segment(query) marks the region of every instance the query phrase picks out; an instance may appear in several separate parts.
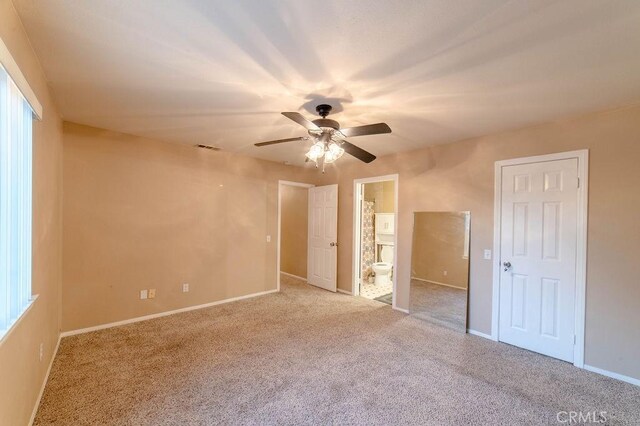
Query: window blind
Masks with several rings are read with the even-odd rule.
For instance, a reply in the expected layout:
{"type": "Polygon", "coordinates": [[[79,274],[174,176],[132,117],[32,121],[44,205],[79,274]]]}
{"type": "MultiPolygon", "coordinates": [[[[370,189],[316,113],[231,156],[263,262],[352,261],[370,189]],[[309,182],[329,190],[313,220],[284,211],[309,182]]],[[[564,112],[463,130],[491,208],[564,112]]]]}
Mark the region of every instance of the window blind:
{"type": "Polygon", "coordinates": [[[28,103],[4,68],[0,66],[0,338],[29,306],[31,300],[32,230],[32,128],[33,112],[28,103]]]}

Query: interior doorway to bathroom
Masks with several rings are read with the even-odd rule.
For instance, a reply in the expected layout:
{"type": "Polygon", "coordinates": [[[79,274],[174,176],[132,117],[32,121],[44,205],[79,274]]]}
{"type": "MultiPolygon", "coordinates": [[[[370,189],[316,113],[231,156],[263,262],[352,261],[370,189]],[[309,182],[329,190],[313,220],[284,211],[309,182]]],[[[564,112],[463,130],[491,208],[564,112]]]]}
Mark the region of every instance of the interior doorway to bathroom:
{"type": "Polygon", "coordinates": [[[354,212],[353,295],[363,297],[391,305],[395,308],[396,303],[397,237],[398,185],[398,174],[371,178],[359,179],[354,180],[354,212]]]}
{"type": "Polygon", "coordinates": [[[278,188],[278,227],[277,250],[277,287],[279,291],[282,278],[307,282],[307,276],[308,217],[308,189],[315,186],[310,184],[286,181],[279,181],[278,188]]]}

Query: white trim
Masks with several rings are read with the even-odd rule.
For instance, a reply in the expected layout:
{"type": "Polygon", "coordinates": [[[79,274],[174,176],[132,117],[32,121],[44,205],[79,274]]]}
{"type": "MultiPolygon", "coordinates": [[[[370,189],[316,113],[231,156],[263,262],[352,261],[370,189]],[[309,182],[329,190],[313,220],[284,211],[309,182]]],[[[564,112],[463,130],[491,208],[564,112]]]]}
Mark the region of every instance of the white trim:
{"type": "Polygon", "coordinates": [[[467,329],[467,332],[472,335],[484,338],[490,340],[494,340],[492,336],[488,334],[483,333],[472,329],[467,329]]]}
{"type": "Polygon", "coordinates": [[[28,425],[31,426],[33,423],[37,414],[38,409],[48,381],[52,367],[58,351],[62,337],[60,333],[58,336],[57,343],[50,360],[49,365],[42,384],[34,407],[28,425]]]}
{"type": "Polygon", "coordinates": [[[0,39],[0,64],[6,71],[20,91],[30,106],[35,116],[38,120],[42,120],[43,114],[43,109],[35,94],[28,83],[26,78],[22,73],[18,65],[12,56],[9,50],[1,38],[0,39]]]}
{"type": "Polygon", "coordinates": [[[584,364],[583,368],[586,370],[615,379],[629,383],[636,386],[640,386],[640,379],[638,379],[628,376],[602,369],[585,364],[584,364]]]}
{"type": "Polygon", "coordinates": [[[391,174],[382,176],[354,179],[353,204],[353,243],[352,266],[352,294],[355,296],[359,295],[359,289],[358,274],[360,267],[360,226],[359,201],[363,194],[363,184],[390,181],[394,181],[394,261],[392,279],[393,283],[392,296],[392,307],[408,314],[408,310],[396,308],[397,288],[398,254],[398,219],[399,179],[399,174],[391,174]]]}
{"type": "Polygon", "coordinates": [[[307,278],[299,276],[282,271],[280,271],[280,274],[293,278],[301,280],[307,281],[307,278]]]}
{"type": "Polygon", "coordinates": [[[337,292],[348,295],[353,295],[353,293],[349,291],[338,288],[337,287],[337,292]]]}
{"type": "Polygon", "coordinates": [[[8,328],[4,330],[0,330],[0,346],[5,342],[14,329],[16,329],[19,324],[31,309],[35,302],[38,298],[38,294],[32,296],[28,303],[24,308],[21,314],[10,324],[8,328]]]}
{"type": "Polygon", "coordinates": [[[502,167],[516,165],[577,158],[578,162],[578,176],[579,182],[577,203],[578,207],[577,227],[578,231],[576,257],[576,287],[575,328],[576,342],[574,348],[574,366],[584,368],[586,293],[587,243],[588,187],[588,169],[589,151],[587,149],[567,152],[497,161],[495,165],[494,188],[494,228],[493,251],[493,283],[492,306],[492,327],[491,336],[493,340],[498,341],[499,329],[499,317],[500,261],[501,257],[500,246],[501,202],[502,167]]]}
{"type": "MultiPolygon", "coordinates": [[[[277,287],[277,291],[280,291],[280,279],[281,257],[281,194],[281,185],[300,187],[307,188],[315,187],[315,184],[310,184],[298,182],[280,180],[278,181],[277,200],[277,244],[276,267],[277,275],[276,279],[277,287]]],[[[302,279],[308,281],[307,277],[302,279]]],[[[301,278],[303,277],[296,277],[301,278]]]]}
{"type": "Polygon", "coordinates": [[[409,310],[407,309],[401,308],[394,306],[392,306],[393,309],[401,312],[407,314],[409,314],[409,310]]]}
{"type": "Polygon", "coordinates": [[[128,319],[124,320],[85,328],[62,332],[60,336],[65,337],[96,331],[129,324],[153,319],[168,316],[175,314],[211,307],[219,305],[256,297],[278,292],[279,291],[274,289],[226,299],[221,300],[204,304],[191,306],[174,310],[138,317],[128,319]]]}
{"type": "Polygon", "coordinates": [[[424,279],[416,277],[411,277],[412,280],[423,281],[421,282],[426,282],[442,286],[453,288],[460,290],[465,290],[466,292],[469,288],[458,286],[457,286],[450,284],[443,283],[431,280],[424,279]]]}

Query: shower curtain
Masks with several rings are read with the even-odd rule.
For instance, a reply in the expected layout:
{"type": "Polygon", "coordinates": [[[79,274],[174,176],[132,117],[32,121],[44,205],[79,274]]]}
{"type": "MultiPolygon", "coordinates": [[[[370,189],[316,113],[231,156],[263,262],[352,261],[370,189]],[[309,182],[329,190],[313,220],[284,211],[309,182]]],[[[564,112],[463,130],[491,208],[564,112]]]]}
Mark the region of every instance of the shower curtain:
{"type": "Polygon", "coordinates": [[[362,206],[362,213],[361,248],[361,276],[363,282],[367,282],[372,273],[371,265],[375,262],[375,245],[374,214],[374,202],[368,201],[363,201],[362,206]]]}

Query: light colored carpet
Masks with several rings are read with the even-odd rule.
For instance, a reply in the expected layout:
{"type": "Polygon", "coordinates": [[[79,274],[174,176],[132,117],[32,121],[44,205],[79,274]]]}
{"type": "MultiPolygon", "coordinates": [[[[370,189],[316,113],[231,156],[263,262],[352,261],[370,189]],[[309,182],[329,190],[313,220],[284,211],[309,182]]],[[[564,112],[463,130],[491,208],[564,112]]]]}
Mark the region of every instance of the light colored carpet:
{"type": "Polygon", "coordinates": [[[457,330],[466,334],[467,296],[467,291],[450,287],[435,284],[418,280],[412,279],[410,293],[410,305],[409,310],[410,314],[416,318],[434,322],[437,324],[449,327],[457,330]]]}
{"type": "Polygon", "coordinates": [[[640,423],[640,389],[531,352],[468,335],[407,316],[379,302],[323,291],[284,277],[280,293],[63,339],[34,424],[79,425],[352,424],[512,425],[555,424],[558,411],[607,411],[611,425],[640,423]]]}

